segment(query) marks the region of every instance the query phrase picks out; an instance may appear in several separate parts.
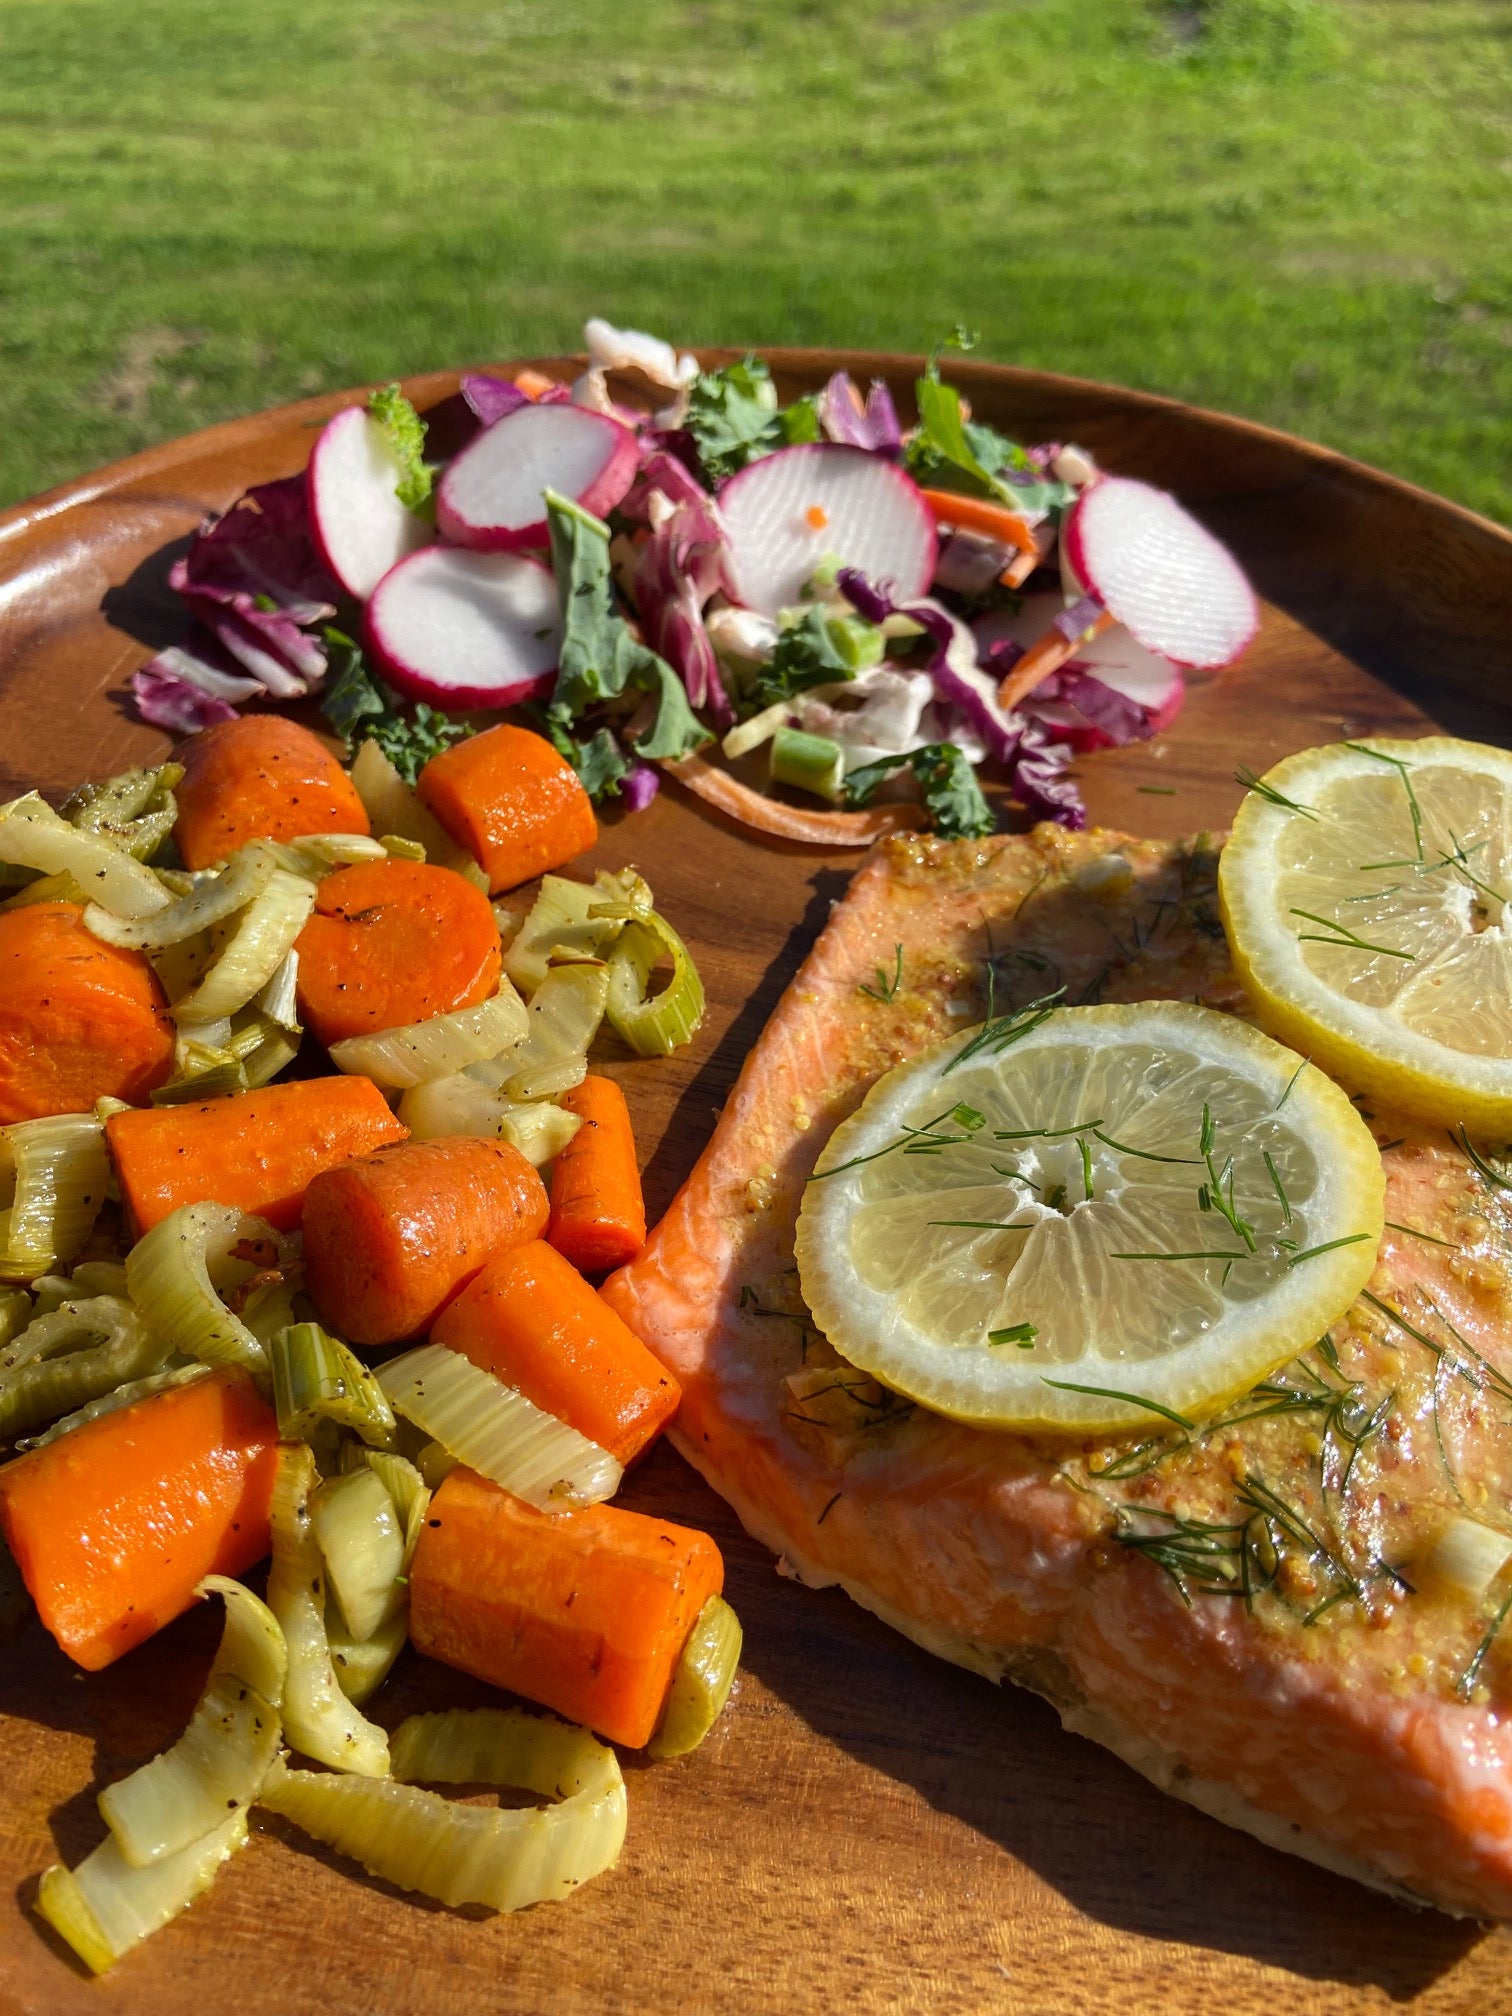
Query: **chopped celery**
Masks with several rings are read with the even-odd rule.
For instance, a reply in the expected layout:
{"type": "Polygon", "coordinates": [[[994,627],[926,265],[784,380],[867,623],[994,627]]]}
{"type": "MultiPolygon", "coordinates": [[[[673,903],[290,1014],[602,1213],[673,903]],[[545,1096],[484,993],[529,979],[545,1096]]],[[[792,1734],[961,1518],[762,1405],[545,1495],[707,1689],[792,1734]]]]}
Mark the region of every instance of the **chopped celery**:
{"type": "Polygon", "coordinates": [[[126,1862],[140,1869],[177,1854],[221,1826],[229,1813],[250,1807],[278,1753],[281,1737],[279,1710],[288,1659],[282,1632],[270,1609],[239,1582],[213,1575],[198,1584],[197,1596],[222,1595],[227,1609],[222,1638],[202,1694],[185,1731],[169,1749],[99,1794],[98,1806],[126,1862]]]}
{"type": "Polygon", "coordinates": [[[57,1420],[40,1434],[18,1438],[17,1449],[23,1451],[44,1446],[104,1415],[159,1393],[207,1376],[211,1367],[196,1363],[159,1371],[124,1383],[57,1420]]]}
{"type": "Polygon", "coordinates": [[[181,1023],[201,1023],[228,1016],[245,1007],[272,980],[310,915],[316,896],[316,886],[304,877],[275,868],[262,890],[240,914],[238,923],[221,951],[191,991],[171,1004],[175,1019],[181,1023]]]}
{"type": "Polygon", "coordinates": [[[405,1779],[518,1786],[557,1802],[544,1808],[496,1809],[452,1801],[411,1783],[368,1781],[277,1769],[262,1796],[263,1803],[389,1882],[453,1905],[479,1904],[505,1912],[564,1897],[616,1863],[626,1831],[626,1794],[615,1753],[585,1731],[517,1710],[481,1709],[410,1717],[394,1733],[394,1751],[405,1779]]]}
{"type": "Polygon", "coordinates": [[[196,881],[190,891],[150,917],[133,920],[121,919],[94,902],[85,911],[85,925],[95,936],[118,947],[157,952],[190,939],[203,932],[223,925],[264,892],[277,865],[272,843],[260,841],[249,843],[232,856],[218,874],[196,881]]]}
{"type": "Polygon", "coordinates": [[[288,1741],[309,1756],[337,1770],[375,1778],[386,1777],[390,1766],[385,1733],[361,1716],[338,1684],[325,1627],[325,1579],[321,1554],[311,1526],[309,1500],[318,1479],[314,1455],[307,1445],[280,1445],[272,1503],[272,1559],[267,1582],[267,1603],[283,1632],[287,1647],[288,1667],[282,1707],[288,1741]]]}
{"type": "Polygon", "coordinates": [[[395,1430],[394,1412],[372,1373],[342,1341],[311,1321],[283,1328],[272,1335],[269,1350],[280,1436],[285,1442],[305,1438],[317,1423],[330,1420],[357,1433],[374,1446],[392,1447],[395,1430]]]}
{"type": "Polygon", "coordinates": [[[408,1025],[339,1041],[331,1046],[330,1056],[340,1070],[367,1076],[383,1086],[400,1090],[455,1073],[472,1063],[497,1056],[519,1044],[527,1034],[527,1012],[509,979],[503,978],[497,993],[481,1004],[408,1025]]]}
{"type": "Polygon", "coordinates": [[[461,1355],[441,1346],[425,1344],[379,1366],[376,1376],[396,1409],[446,1448],[456,1458],[522,1500],[542,1510],[599,1503],[615,1495],[623,1468],[609,1453],[461,1355]]]}
{"type": "Polygon", "coordinates": [[[659,1724],[646,1748],[652,1757],[673,1757],[685,1754],[701,1744],[723,1710],[735,1679],[744,1637],[736,1614],[720,1596],[713,1596],[703,1606],[679,1658],[659,1724]]]}
{"type": "Polygon", "coordinates": [[[615,1034],[640,1056],[664,1055],[689,1042],[702,1021],[706,999],[699,973],[681,938],[657,912],[648,917],[627,927],[610,960],[608,972],[607,1015],[615,1034]],[[668,983],[654,998],[646,996],[650,978],[663,953],[671,957],[673,971],[668,983]]]}
{"type": "Polygon", "coordinates": [[[169,1353],[169,1346],[150,1329],[130,1303],[116,1296],[102,1296],[67,1302],[34,1320],[0,1355],[0,1441],[8,1443],[158,1370],[169,1353]]]}
{"type": "Polygon", "coordinates": [[[378,1473],[365,1467],[329,1478],[319,1486],[310,1501],[311,1526],[325,1563],[327,1577],[350,1635],[360,1641],[368,1638],[406,1603],[406,1588],[401,1580],[406,1540],[393,1499],[378,1473]]]}
{"type": "Polygon", "coordinates": [[[121,917],[147,917],[167,907],[172,899],[155,874],[109,837],[75,828],[53,811],[38,794],[32,793],[0,807],[0,861],[36,869],[45,874],[71,873],[102,907],[121,917]]]}
{"type": "Polygon", "coordinates": [[[241,1366],[259,1376],[267,1374],[267,1354],[261,1341],[222,1301],[215,1276],[220,1274],[228,1287],[238,1275],[243,1282],[255,1271],[251,1262],[239,1262],[234,1255],[243,1242],[276,1244],[276,1235],[267,1222],[228,1206],[208,1202],[183,1207],[154,1226],[128,1253],[126,1266],[131,1295],[144,1318],[169,1349],[210,1364],[241,1366]]]}
{"type": "Polygon", "coordinates": [[[723,754],[732,762],[767,742],[786,724],[792,703],[783,697],[729,730],[721,743],[723,754]]]}
{"type": "Polygon", "coordinates": [[[95,1974],[102,1974],[140,1941],[167,1924],[209,1888],[223,1863],[247,1843],[247,1812],[239,1811],[203,1838],[147,1867],[135,1868],[126,1861],[113,1837],[108,1837],[72,1873],[58,1864],[43,1872],[35,1908],[95,1974]]]}
{"type": "Polygon", "coordinates": [[[8,1208],[0,1212],[0,1281],[31,1281],[71,1259],[85,1242],[108,1192],[110,1169],[102,1125],[92,1114],[66,1114],[16,1123],[0,1130],[0,1176],[14,1172],[14,1194],[8,1208]]]}
{"type": "Polygon", "coordinates": [[[104,781],[80,785],[63,803],[59,815],[81,830],[95,832],[115,842],[139,861],[148,861],[170,835],[178,813],[173,793],[184,773],[182,764],[171,762],[156,767],[127,771],[104,781]]]}
{"type": "Polygon", "coordinates": [[[831,739],[784,726],[777,730],[770,743],[769,772],[772,782],[805,791],[831,801],[839,797],[844,777],[844,752],[839,744],[831,739]]]}
{"type": "Polygon", "coordinates": [[[569,965],[551,968],[536,990],[529,1005],[527,1038],[511,1059],[504,1088],[511,1098],[524,1102],[553,1097],[581,1082],[587,1071],[587,1052],[605,1013],[609,973],[603,966],[569,965]]]}

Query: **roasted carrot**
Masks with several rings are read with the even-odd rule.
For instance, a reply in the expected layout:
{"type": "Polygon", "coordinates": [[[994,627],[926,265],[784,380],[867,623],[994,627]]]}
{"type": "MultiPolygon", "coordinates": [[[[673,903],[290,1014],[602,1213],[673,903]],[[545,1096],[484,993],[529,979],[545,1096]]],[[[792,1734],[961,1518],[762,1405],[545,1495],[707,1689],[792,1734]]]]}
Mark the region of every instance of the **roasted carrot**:
{"type": "Polygon", "coordinates": [[[561,1095],[557,1103],[580,1118],[583,1125],[556,1158],[552,1174],[550,1219],[546,1237],[552,1246],[583,1273],[600,1273],[630,1261],[646,1242],[646,1217],[633,1133],[624,1094],[614,1081],[590,1074],[575,1088],[561,1095]]]}
{"type": "Polygon", "coordinates": [[[539,874],[560,867],[594,844],[598,833],[591,802],[578,776],[544,737],[507,723],[455,744],[430,759],[418,775],[418,797],[458,845],[467,849],[487,872],[494,892],[514,887],[539,874]]]}
{"type": "Polygon", "coordinates": [[[648,1742],[661,1716],[674,1668],[705,1601],[722,1590],[724,1564],[709,1536],[608,1504],[550,1514],[534,1510],[464,1467],[453,1470],[432,1500],[410,1570],[410,1636],[420,1652],[540,1703],[616,1742],[636,1747],[648,1742]]]}
{"type": "Polygon", "coordinates": [[[323,878],[313,913],[297,940],[299,1000],[304,1020],[323,1045],[418,1021],[480,1003],[497,989],[501,963],[499,928],[484,893],[450,868],[391,858],[352,866],[323,878]]]}
{"type": "Polygon", "coordinates": [[[431,1329],[431,1342],[451,1348],[516,1389],[544,1411],[567,1423],[625,1464],[645,1447],[677,1409],[681,1389],[616,1313],[554,1248],[538,1240],[499,1252],[444,1310],[431,1329]]]}
{"type": "Polygon", "coordinates": [[[174,1027],[166,1013],[164,996],[150,965],[139,952],[108,946],[85,929],[80,905],[47,901],[0,914],[0,1124],[89,1109],[102,1096],[141,1100],[170,1075],[174,1050],[174,1027]]]}
{"type": "Polygon", "coordinates": [[[423,1334],[453,1296],[501,1249],[538,1238],[549,1216],[546,1191],[532,1163],[506,1142],[466,1136],[397,1144],[315,1175],[306,1192],[302,1219],[307,1285],[323,1322],[347,1340],[367,1347],[423,1334]]]}
{"type": "Polygon", "coordinates": [[[299,1225],[305,1188],[319,1171],[407,1137],[408,1129],[394,1117],[375,1084],[359,1075],[291,1081],[194,1104],[121,1112],[107,1120],[106,1131],[122,1193],[140,1234],[182,1206],[201,1201],[218,1202],[258,1214],[283,1231],[299,1225]]]}
{"type": "Polygon", "coordinates": [[[260,838],[286,840],[314,832],[370,833],[368,814],[340,763],[311,732],[285,717],[271,714],[245,717],[218,724],[187,739],[175,752],[185,771],[175,793],[178,811],[174,834],[183,861],[189,869],[201,869],[226,858],[247,841],[260,838]]]}
{"type": "Polygon", "coordinates": [[[206,1574],[240,1575],[269,1552],[269,1510],[277,1453],[278,1423],[243,1371],[223,1369],[109,1413],[0,1468],[0,1527],[44,1624],[71,1659],[92,1672],[106,1666],[190,1607],[196,1585],[206,1574]]]}

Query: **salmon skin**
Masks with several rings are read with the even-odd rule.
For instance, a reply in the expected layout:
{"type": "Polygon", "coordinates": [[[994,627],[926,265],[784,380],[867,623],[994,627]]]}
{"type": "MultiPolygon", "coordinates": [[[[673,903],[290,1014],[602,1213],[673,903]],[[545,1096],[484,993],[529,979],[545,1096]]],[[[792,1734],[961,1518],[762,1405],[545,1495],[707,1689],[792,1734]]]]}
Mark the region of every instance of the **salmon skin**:
{"type": "Polygon", "coordinates": [[[895,836],[863,864],[747,1061],[709,1145],[642,1255],[612,1278],[603,1293],[683,1384],[674,1442],[793,1576],[815,1587],[836,1584],[920,1645],[985,1675],[1027,1684],[1052,1700],[1067,1727],[1103,1743],[1163,1788],[1261,1839],[1402,1897],[1485,1919],[1512,1917],[1512,1626],[1424,1571],[1431,1544],[1456,1514],[1504,1525],[1512,1461],[1512,1191],[1444,1136],[1362,1106],[1387,1166],[1387,1230],[1369,1290],[1323,1341],[1190,1435],[1157,1421],[1143,1433],[1055,1439],[983,1430],[933,1416],[844,1363],[812,1324],[799,1290],[792,1240],[803,1187],[832,1132],[884,1070],[983,1018],[989,970],[999,1011],[1062,987],[1068,1003],[1181,997],[1244,1013],[1217,912],[1213,843],[1158,843],[1047,827],[973,843],[895,836]]]}

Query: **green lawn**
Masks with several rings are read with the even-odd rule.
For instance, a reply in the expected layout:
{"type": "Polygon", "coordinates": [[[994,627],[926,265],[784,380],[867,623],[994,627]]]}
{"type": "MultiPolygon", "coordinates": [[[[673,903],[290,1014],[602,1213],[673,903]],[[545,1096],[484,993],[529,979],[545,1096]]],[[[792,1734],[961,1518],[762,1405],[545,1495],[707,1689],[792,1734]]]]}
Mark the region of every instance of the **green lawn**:
{"type": "Polygon", "coordinates": [[[950,7],[875,0],[436,0],[0,0],[0,502],[166,436],[327,386],[487,357],[573,346],[584,314],[597,311],[690,341],[817,341],[922,348],[960,320],[980,330],[983,355],[1166,390],[1319,437],[1512,521],[1512,11],[1503,0],[1216,0],[1175,10],[1147,0],[986,0],[950,7]]]}

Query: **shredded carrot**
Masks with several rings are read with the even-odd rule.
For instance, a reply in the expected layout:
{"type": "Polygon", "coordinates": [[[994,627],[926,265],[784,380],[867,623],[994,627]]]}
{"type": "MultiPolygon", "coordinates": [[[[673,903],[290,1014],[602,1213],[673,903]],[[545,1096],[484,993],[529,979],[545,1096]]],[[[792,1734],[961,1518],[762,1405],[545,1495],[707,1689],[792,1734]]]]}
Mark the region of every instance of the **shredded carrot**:
{"type": "Polygon", "coordinates": [[[445,1309],[431,1329],[431,1342],[454,1350],[524,1394],[533,1404],[578,1430],[625,1465],[641,1452],[673,1415],[681,1398],[679,1385],[600,1296],[554,1248],[537,1239],[497,1253],[445,1309]]]}
{"type": "Polygon", "coordinates": [[[804,515],[807,523],[814,530],[821,531],[827,528],[830,522],[828,513],[823,506],[815,504],[808,507],[804,515]]]}
{"type": "Polygon", "coordinates": [[[549,1215],[546,1191],[534,1167],[513,1146],[501,1141],[458,1135],[432,1141],[399,1143],[315,1175],[305,1193],[302,1225],[307,1285],[322,1321],[350,1342],[372,1347],[420,1335],[497,1250],[540,1237],[549,1215]]]}
{"type": "Polygon", "coordinates": [[[538,400],[547,392],[553,389],[556,382],[544,374],[526,366],[516,373],[513,381],[519,391],[532,401],[538,400]]]}
{"type": "Polygon", "coordinates": [[[0,1525],[43,1623],[71,1659],[92,1672],[106,1666],[190,1607],[197,1583],[207,1574],[239,1576],[268,1553],[269,1511],[277,1457],[278,1423],[243,1371],[223,1369],[109,1413],[0,1468],[0,1525]]]}
{"type": "Polygon", "coordinates": [[[924,489],[922,495],[937,524],[973,532],[1020,552],[1036,548],[1036,528],[1022,515],[992,501],[934,489],[924,489]]]}
{"type": "Polygon", "coordinates": [[[414,1022],[480,1003],[497,989],[501,964],[499,932],[489,901],[482,891],[449,868],[398,858],[352,865],[322,879],[314,911],[297,940],[299,1001],[303,1019],[323,1045],[414,1022]]]}
{"type": "Polygon", "coordinates": [[[1090,625],[1077,636],[1068,639],[1054,624],[1035,642],[1013,666],[999,688],[998,700],[1005,710],[1011,710],[1056,671],[1074,657],[1075,653],[1089,642],[1114,627],[1116,619],[1104,609],[1090,625]]]}
{"type": "Polygon", "coordinates": [[[431,758],[420,773],[417,789],[421,801],[458,845],[468,850],[487,872],[493,892],[513,888],[537,875],[558,868],[595,843],[597,826],[589,797],[577,775],[542,735],[505,723],[457,743],[431,758]]]}
{"type": "Polygon", "coordinates": [[[282,715],[241,716],[190,737],[174,752],[186,771],[176,790],[177,814],[174,834],[184,866],[195,871],[215,864],[252,839],[286,840],[314,832],[370,833],[368,814],[340,763],[311,732],[282,715]]]}
{"type": "Polygon", "coordinates": [[[41,902],[0,914],[0,1125],[67,1112],[87,1111],[102,1096],[141,1101],[170,1075],[174,1052],[174,1031],[160,986],[147,960],[138,952],[106,945],[84,927],[82,907],[64,902],[41,902]]]}
{"type": "Polygon", "coordinates": [[[410,1631],[417,1650],[587,1725],[612,1741],[638,1748],[650,1739],[662,1715],[674,1668],[704,1603],[723,1588],[723,1563],[714,1542],[701,1533],[606,1504],[556,1513],[539,1513],[463,1467],[449,1474],[431,1503],[410,1570],[410,1631]]]}
{"type": "Polygon", "coordinates": [[[318,1172],[408,1136],[373,1082],[357,1075],[290,1081],[201,1103],[115,1113],[105,1126],[122,1193],[141,1234],[184,1205],[212,1200],[260,1215],[282,1231],[298,1226],[305,1189],[318,1172]]]}
{"type": "Polygon", "coordinates": [[[862,847],[891,832],[918,829],[927,822],[921,806],[903,803],[862,811],[821,811],[791,806],[759,793],[727,771],[715,767],[696,754],[662,766],[678,782],[731,819],[772,836],[812,846],[862,847]]]}
{"type": "Polygon", "coordinates": [[[556,1159],[552,1172],[548,1242],[583,1273],[601,1273],[631,1260],[646,1241],[646,1217],[634,1137],[623,1091],[613,1080],[589,1074],[579,1086],[562,1095],[557,1103],[583,1121],[577,1133],[556,1159]]]}

